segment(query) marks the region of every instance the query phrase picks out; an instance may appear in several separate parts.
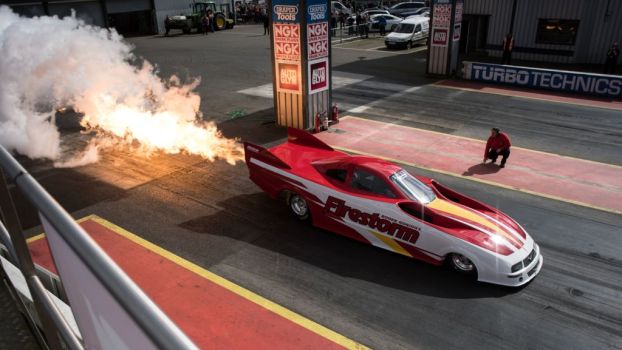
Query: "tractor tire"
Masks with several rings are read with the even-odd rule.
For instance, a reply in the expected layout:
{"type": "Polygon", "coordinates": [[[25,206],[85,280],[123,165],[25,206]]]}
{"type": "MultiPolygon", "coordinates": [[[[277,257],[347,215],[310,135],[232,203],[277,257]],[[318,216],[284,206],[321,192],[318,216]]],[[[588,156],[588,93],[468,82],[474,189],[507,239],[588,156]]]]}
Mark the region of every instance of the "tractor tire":
{"type": "Polygon", "coordinates": [[[225,17],[224,14],[220,13],[217,13],[214,17],[214,26],[216,30],[225,30],[227,25],[227,22],[225,17]]]}
{"type": "Polygon", "coordinates": [[[183,28],[182,31],[184,34],[190,34],[191,32],[191,28],[183,28]]]}

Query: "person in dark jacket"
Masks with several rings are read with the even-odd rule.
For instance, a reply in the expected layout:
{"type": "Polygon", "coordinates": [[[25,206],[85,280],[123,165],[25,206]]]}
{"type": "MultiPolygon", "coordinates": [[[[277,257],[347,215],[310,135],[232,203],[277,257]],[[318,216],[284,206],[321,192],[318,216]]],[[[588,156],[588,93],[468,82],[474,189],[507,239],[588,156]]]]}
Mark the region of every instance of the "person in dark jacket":
{"type": "Polygon", "coordinates": [[[269,22],[269,17],[267,13],[263,15],[263,19],[264,35],[269,35],[270,33],[269,22]]]}
{"type": "Polygon", "coordinates": [[[502,60],[502,64],[511,64],[511,57],[514,45],[514,39],[512,34],[508,33],[504,38],[502,42],[502,47],[503,53],[502,60]]]}
{"type": "Polygon", "coordinates": [[[491,164],[496,162],[496,161],[499,156],[503,156],[499,167],[504,168],[507,160],[510,154],[510,150],[511,144],[510,140],[507,134],[500,132],[500,128],[492,128],[490,136],[487,141],[485,150],[484,155],[483,163],[485,163],[488,158],[492,160],[491,164]]]}
{"type": "Polygon", "coordinates": [[[615,42],[608,51],[607,54],[604,71],[605,74],[615,74],[615,68],[617,64],[619,53],[620,55],[620,50],[617,42],[615,42]]]}

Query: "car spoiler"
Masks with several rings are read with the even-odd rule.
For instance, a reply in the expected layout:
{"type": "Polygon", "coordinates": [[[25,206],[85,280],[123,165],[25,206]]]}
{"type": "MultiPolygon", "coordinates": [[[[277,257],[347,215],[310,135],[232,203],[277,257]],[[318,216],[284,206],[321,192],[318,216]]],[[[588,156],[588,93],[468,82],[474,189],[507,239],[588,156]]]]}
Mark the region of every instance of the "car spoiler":
{"type": "MultiPolygon", "coordinates": [[[[244,142],[245,159],[247,164],[249,163],[251,156],[273,166],[284,169],[291,169],[291,166],[264,147],[254,144],[248,142],[244,142]]],[[[334,149],[325,143],[306,131],[293,128],[288,128],[288,138],[287,142],[293,144],[330,151],[334,151],[334,149]]]]}
{"type": "Polygon", "coordinates": [[[334,151],[334,149],[308,132],[306,131],[293,128],[289,127],[288,130],[288,142],[302,146],[305,146],[330,151],[334,151]]]}

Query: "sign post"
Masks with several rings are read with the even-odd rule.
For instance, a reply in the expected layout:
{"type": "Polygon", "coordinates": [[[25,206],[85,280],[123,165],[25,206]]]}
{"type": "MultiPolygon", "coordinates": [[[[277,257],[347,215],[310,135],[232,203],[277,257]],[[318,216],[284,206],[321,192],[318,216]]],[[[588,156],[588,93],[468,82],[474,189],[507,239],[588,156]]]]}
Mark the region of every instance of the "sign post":
{"type": "Polygon", "coordinates": [[[426,69],[427,74],[433,76],[448,76],[454,73],[457,66],[459,50],[459,44],[461,33],[461,27],[463,7],[463,0],[433,0],[432,4],[430,34],[428,58],[426,69]]]}
{"type": "Polygon", "coordinates": [[[330,74],[331,76],[329,24],[329,6],[327,0],[272,0],[269,4],[272,21],[272,40],[271,44],[273,67],[273,84],[274,104],[277,124],[306,130],[312,128],[315,116],[329,116],[331,97],[330,74]]]}

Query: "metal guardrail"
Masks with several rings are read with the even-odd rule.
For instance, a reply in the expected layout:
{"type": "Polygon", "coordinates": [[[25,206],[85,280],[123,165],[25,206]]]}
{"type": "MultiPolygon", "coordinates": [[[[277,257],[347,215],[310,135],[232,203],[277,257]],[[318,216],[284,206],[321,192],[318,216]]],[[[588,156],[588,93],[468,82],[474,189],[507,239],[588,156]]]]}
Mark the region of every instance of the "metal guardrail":
{"type": "Polygon", "coordinates": [[[83,345],[50,298],[36,273],[10,194],[7,180],[13,183],[22,194],[52,226],[82,262],[158,348],[163,349],[198,349],[195,345],[134,283],[94,242],[73,219],[11,155],[6,149],[0,146],[0,213],[7,229],[0,228],[0,238],[26,279],[30,291],[45,334],[48,346],[53,349],[84,349],[83,345]],[[62,339],[63,346],[56,335],[62,339]]]}

